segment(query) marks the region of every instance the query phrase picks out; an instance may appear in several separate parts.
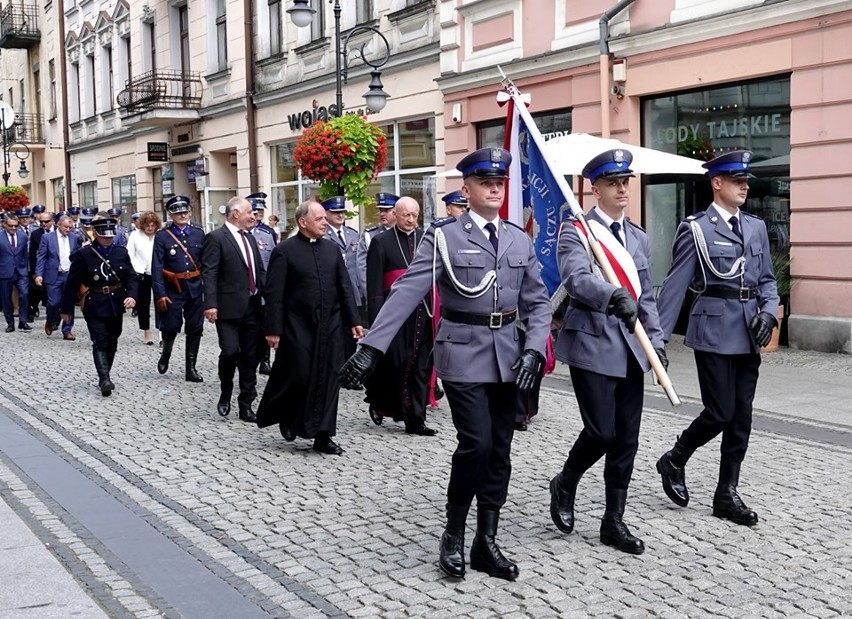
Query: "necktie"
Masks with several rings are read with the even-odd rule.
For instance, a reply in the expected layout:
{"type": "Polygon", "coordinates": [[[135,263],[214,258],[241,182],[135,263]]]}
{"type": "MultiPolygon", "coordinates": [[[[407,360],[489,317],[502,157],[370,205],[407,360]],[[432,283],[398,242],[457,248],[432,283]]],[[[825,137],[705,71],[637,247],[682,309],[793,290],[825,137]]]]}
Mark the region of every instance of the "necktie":
{"type": "Polygon", "coordinates": [[[619,222],[614,222],[610,223],[610,228],[615,237],[622,246],[624,246],[624,243],[620,234],[621,226],[619,222]]]}
{"type": "Polygon", "coordinates": [[[249,290],[251,295],[253,295],[257,292],[254,272],[253,257],[247,240],[245,231],[240,231],[240,235],[244,246],[249,276],[249,290]]]}
{"type": "Polygon", "coordinates": [[[341,243],[344,248],[346,247],[346,243],[343,232],[341,227],[337,232],[339,238],[341,243]]]}
{"type": "Polygon", "coordinates": [[[10,241],[12,250],[15,251],[16,249],[16,234],[11,234],[10,237],[10,241]]]}
{"type": "Polygon", "coordinates": [[[736,216],[732,216],[729,220],[729,222],[735,235],[737,235],[741,240],[743,237],[740,228],[738,219],[736,216]]]}
{"type": "Polygon", "coordinates": [[[496,254],[498,247],[498,239],[496,233],[496,228],[493,223],[489,222],[484,227],[488,232],[488,236],[489,240],[493,247],[496,254]]]}

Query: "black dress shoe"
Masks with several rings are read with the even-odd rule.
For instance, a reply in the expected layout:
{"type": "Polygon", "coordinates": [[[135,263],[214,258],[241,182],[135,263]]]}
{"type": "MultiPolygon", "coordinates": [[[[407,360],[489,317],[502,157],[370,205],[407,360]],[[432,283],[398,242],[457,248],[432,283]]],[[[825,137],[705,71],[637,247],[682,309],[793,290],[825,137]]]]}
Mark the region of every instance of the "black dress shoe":
{"type": "Polygon", "coordinates": [[[514,425],[515,429],[515,431],[527,431],[528,429],[528,425],[526,421],[516,421],[514,425]]]}
{"type": "Polygon", "coordinates": [[[27,332],[31,332],[32,331],[32,327],[26,322],[19,322],[18,327],[21,331],[27,332]]]}
{"type": "Polygon", "coordinates": [[[271,366],[268,360],[263,360],[260,364],[258,370],[258,374],[269,376],[271,373],[271,366]]]}
{"type": "Polygon", "coordinates": [[[291,442],[295,440],[296,435],[290,428],[285,426],[284,423],[279,423],[279,430],[282,436],[287,442],[291,442]]]}
{"type": "Polygon", "coordinates": [[[239,420],[252,423],[256,423],[257,420],[255,412],[252,409],[250,405],[244,408],[240,406],[239,415],[239,420]]]}
{"type": "Polygon", "coordinates": [[[219,415],[225,417],[229,415],[231,407],[230,401],[230,397],[221,396],[217,404],[217,411],[219,415]]]}
{"type": "Polygon", "coordinates": [[[15,327],[12,325],[8,325],[5,330],[6,333],[10,333],[15,331],[15,327]]]}
{"type": "Polygon", "coordinates": [[[330,438],[323,441],[319,441],[315,439],[313,446],[313,450],[322,453],[330,455],[340,455],[343,453],[343,449],[330,438]]]}
{"type": "Polygon", "coordinates": [[[434,436],[437,434],[437,430],[430,428],[423,423],[415,426],[406,426],[406,434],[409,434],[421,436],[434,436]]]}
{"type": "Polygon", "coordinates": [[[370,405],[369,410],[370,419],[372,420],[374,424],[378,426],[382,425],[384,416],[372,405],[370,405]]]}

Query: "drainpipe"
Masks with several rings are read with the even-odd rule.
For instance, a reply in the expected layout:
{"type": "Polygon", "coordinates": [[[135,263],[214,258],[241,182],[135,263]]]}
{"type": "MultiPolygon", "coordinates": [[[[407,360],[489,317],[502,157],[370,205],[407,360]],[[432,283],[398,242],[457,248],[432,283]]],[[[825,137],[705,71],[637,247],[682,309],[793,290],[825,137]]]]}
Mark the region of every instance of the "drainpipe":
{"type": "Polygon", "coordinates": [[[620,0],[617,4],[610,8],[599,19],[600,77],[601,115],[601,129],[603,138],[610,138],[609,87],[609,47],[608,43],[609,33],[609,23],[611,19],[635,2],[635,0],[620,0]]]}
{"type": "Polygon", "coordinates": [[[253,4],[252,0],[244,0],[244,40],[246,92],[245,96],[246,112],[250,193],[258,192],[257,153],[257,143],[256,110],[253,98],[255,92],[254,57],[254,44],[252,22],[252,8],[253,4]]]}
{"type": "Polygon", "coordinates": [[[65,24],[64,0],[57,0],[57,16],[59,40],[60,42],[58,83],[62,84],[63,95],[61,99],[62,129],[62,138],[64,157],[64,178],[65,200],[65,210],[69,209],[72,205],[71,168],[71,155],[69,151],[69,124],[68,107],[69,86],[67,80],[67,70],[66,51],[64,46],[66,33],[65,24]]]}

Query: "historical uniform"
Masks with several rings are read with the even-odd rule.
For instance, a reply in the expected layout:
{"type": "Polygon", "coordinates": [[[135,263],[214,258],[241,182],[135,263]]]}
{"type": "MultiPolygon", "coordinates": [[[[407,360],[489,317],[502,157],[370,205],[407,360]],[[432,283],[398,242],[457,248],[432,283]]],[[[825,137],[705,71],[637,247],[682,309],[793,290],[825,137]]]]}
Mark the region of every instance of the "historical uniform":
{"type": "Polygon", "coordinates": [[[691,308],[685,342],[694,351],[704,410],[678,438],[672,450],[664,454],[657,463],[665,492],[677,505],[686,506],[688,502],[684,466],[695,450],[722,434],[719,478],[713,502],[713,515],[744,525],[755,525],[758,520],[757,514],[745,506],[736,490],[751,431],[752,407],[761,362],[760,347],[766,345],[777,322],[778,295],[771,261],[767,230],[762,220],[738,209],[745,200],[751,155],[750,151],[732,151],[705,163],[714,190],[714,202],[706,211],[687,218],[678,229],[673,248],[673,261],[658,298],[661,325],[666,339],[670,338],[688,288],[697,294],[691,308]],[[743,195],[731,198],[731,187],[743,195]]]}
{"type": "Polygon", "coordinates": [[[441,297],[441,316],[434,348],[434,364],[446,392],[458,438],[447,493],[447,526],[441,540],[439,566],[450,577],[464,577],[464,526],[473,497],[478,503],[477,534],[471,549],[471,567],[502,578],[513,579],[518,575],[517,566],[502,555],[495,541],[499,512],[506,499],[511,469],[510,456],[517,388],[530,389],[541,376],[550,324],[550,303],[531,239],[520,227],[499,219],[494,204],[502,199],[511,153],[502,149],[481,149],[463,158],[457,167],[479,196],[471,199],[471,213],[433,222],[407,272],[396,282],[359,350],[342,369],[344,387],[355,387],[367,376],[407,318],[436,283],[441,297]],[[527,324],[527,341],[522,344],[514,324],[518,318],[527,324]],[[489,202],[480,196],[487,190],[495,196],[489,202]]]}
{"type": "MultiPolygon", "coordinates": [[[[392,223],[385,225],[380,224],[366,228],[362,234],[358,245],[356,257],[356,263],[358,278],[357,292],[364,298],[358,300],[362,312],[362,316],[366,321],[367,313],[366,296],[367,292],[366,273],[367,258],[370,244],[376,236],[390,229],[392,223]]],[[[400,197],[390,193],[381,192],[376,194],[377,203],[376,208],[382,213],[391,212],[400,197]]]]}
{"type": "Polygon", "coordinates": [[[80,245],[87,245],[94,241],[95,235],[92,225],[93,219],[97,213],[97,208],[86,207],[81,210],[76,221],[76,225],[73,229],[80,240],[80,245]]]}
{"type": "Polygon", "coordinates": [[[124,308],[134,305],[137,294],[137,278],[126,249],[113,243],[117,220],[110,218],[95,219],[94,226],[98,238],[95,243],[77,250],[71,256],[71,266],[62,295],[61,311],[64,321],[73,313],[81,286],[85,286],[80,302],[92,343],[94,362],[98,377],[98,386],[103,396],[109,396],[114,388],[110,375],[117,348],[117,341],[122,331],[124,308]]]}
{"type": "Polygon", "coordinates": [[[183,323],[186,336],[185,379],[190,382],[203,382],[196,369],[196,362],[203,329],[203,285],[201,275],[201,252],[204,236],[203,229],[188,222],[188,215],[180,216],[190,211],[189,198],[185,196],[174,196],[167,201],[166,207],[174,221],[156,233],[154,243],[152,259],[152,282],[153,294],[160,317],[160,328],[163,340],[162,349],[157,368],[160,375],[167,372],[175,340],[183,323]],[[181,225],[175,222],[181,218],[181,225]]]}
{"type": "MultiPolygon", "coordinates": [[[[266,193],[258,192],[245,197],[251,205],[256,222],[250,233],[256,240],[264,270],[267,271],[272,252],[277,244],[277,232],[262,221],[265,208],[266,193]]],[[[269,375],[271,371],[271,350],[267,343],[262,329],[260,329],[257,347],[259,364],[258,373],[265,375],[269,375]]],[[[261,325],[263,320],[261,316],[261,325]]]]}
{"type": "Polygon", "coordinates": [[[592,184],[600,203],[588,213],[587,220],[604,247],[609,240],[615,259],[626,266],[631,259],[638,274],[638,291],[634,282],[618,287],[606,280],[591,253],[585,234],[569,221],[560,230],[557,252],[561,281],[571,298],[555,347],[555,357],[568,365],[584,428],[572,446],[561,473],[551,480],[551,517],[558,529],[569,534],[574,526],[574,496],[581,476],[601,458],[605,456],[604,473],[606,508],[601,523],[600,538],[603,543],[633,554],[644,552],[644,542],[631,534],[622,520],[638,442],[644,394],[643,373],[650,371],[650,362],[632,332],[638,316],[658,354],[664,359],[663,342],[650,274],[650,245],[644,231],[624,217],[623,211],[627,204],[627,179],[634,175],[629,168],[633,156],[625,149],[615,149],[593,158],[581,172],[592,184]]]}

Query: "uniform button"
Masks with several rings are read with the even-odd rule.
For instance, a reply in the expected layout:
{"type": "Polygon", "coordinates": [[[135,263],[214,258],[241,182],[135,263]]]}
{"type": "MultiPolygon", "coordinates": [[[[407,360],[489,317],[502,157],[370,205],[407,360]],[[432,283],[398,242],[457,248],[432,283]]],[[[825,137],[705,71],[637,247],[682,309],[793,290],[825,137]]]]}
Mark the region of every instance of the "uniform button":
{"type": "Polygon", "coordinates": [[[451,335],[447,335],[447,340],[451,340],[451,335]]]}

